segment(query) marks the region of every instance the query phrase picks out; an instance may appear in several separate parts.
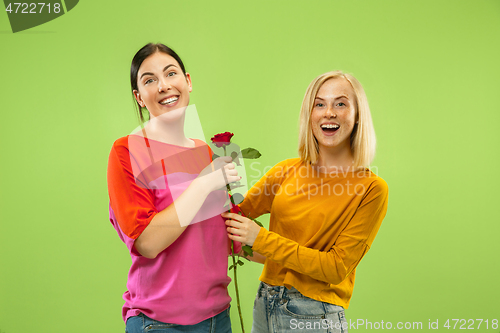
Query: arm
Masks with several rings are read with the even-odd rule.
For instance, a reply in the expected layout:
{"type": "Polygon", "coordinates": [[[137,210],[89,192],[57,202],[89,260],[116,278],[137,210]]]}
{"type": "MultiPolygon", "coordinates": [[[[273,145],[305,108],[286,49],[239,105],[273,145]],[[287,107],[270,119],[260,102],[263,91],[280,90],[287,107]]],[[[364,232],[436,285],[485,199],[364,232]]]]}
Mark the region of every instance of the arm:
{"type": "Polygon", "coordinates": [[[141,255],[152,259],[169,246],[179,237],[193,219],[200,209],[208,195],[213,191],[226,185],[226,178],[228,183],[240,180],[242,178],[237,175],[234,164],[230,163],[231,157],[219,157],[202,172],[172,204],[154,216],[152,220],[136,240],[134,245],[141,255]]]}
{"type": "MultiPolygon", "coordinates": [[[[256,252],[257,251],[253,251],[253,256],[248,256],[244,257],[251,261],[254,262],[258,263],[263,264],[265,263],[266,257],[261,254],[256,252]]],[[[243,256],[243,250],[241,253],[240,251],[240,256],[243,256]]]]}
{"type": "Polygon", "coordinates": [[[327,251],[322,251],[302,246],[296,242],[262,228],[256,228],[253,221],[236,215],[226,216],[232,219],[227,221],[228,231],[233,234],[230,238],[249,245],[253,245],[253,249],[259,252],[267,258],[276,262],[285,267],[318,280],[333,284],[339,284],[349,276],[369,249],[385,215],[387,207],[387,187],[385,183],[379,183],[368,191],[350,222],[337,238],[333,247],[327,251]]]}
{"type": "Polygon", "coordinates": [[[161,211],[157,211],[154,204],[154,197],[152,191],[143,185],[139,186],[131,171],[130,160],[127,149],[120,147],[117,149],[113,149],[108,163],[108,182],[111,204],[121,228],[128,237],[135,239],[134,246],[139,253],[148,258],[154,258],[177,239],[186,228],[197,213],[210,192],[224,186],[228,182],[239,181],[236,170],[228,157],[222,157],[217,159],[204,169],[200,174],[173,203],[161,211]],[[224,177],[222,170],[226,173],[224,177]]]}
{"type": "Polygon", "coordinates": [[[253,251],[253,256],[248,255],[242,250],[237,254],[241,257],[245,258],[250,261],[258,263],[263,264],[265,263],[266,257],[261,254],[256,252],[257,251],[253,251]]]}
{"type": "MultiPolygon", "coordinates": [[[[251,216],[252,218],[256,218],[266,213],[270,212],[271,206],[275,195],[287,171],[287,159],[277,164],[266,173],[244,196],[244,200],[234,212],[240,211],[245,215],[251,216]]],[[[244,257],[251,261],[263,264],[265,263],[266,257],[254,250],[253,252],[253,256],[245,256],[243,251],[240,251],[239,255],[244,257]]],[[[222,216],[226,218],[232,218],[233,216],[237,219],[240,217],[248,221],[249,226],[253,227],[255,236],[257,235],[261,227],[249,219],[239,215],[223,213],[222,216]]],[[[231,240],[235,240],[229,231],[231,228],[231,222],[226,221],[228,236],[231,240]]]]}
{"type": "MultiPolygon", "coordinates": [[[[148,258],[153,259],[162,251],[172,244],[182,233],[187,227],[197,213],[212,190],[214,190],[225,185],[222,172],[219,172],[196,178],[180,196],[173,203],[163,210],[157,213],[135,241],[134,245],[140,254],[148,258]]],[[[237,181],[233,179],[237,174],[231,164],[227,164],[228,181],[237,181]]],[[[237,176],[237,180],[241,179],[237,176]]]]}
{"type": "Polygon", "coordinates": [[[282,182],[289,168],[287,159],[277,164],[272,168],[256,183],[255,183],[245,195],[243,202],[239,204],[239,206],[244,215],[255,219],[262,215],[270,212],[273,200],[276,194],[279,190],[282,182]]]}

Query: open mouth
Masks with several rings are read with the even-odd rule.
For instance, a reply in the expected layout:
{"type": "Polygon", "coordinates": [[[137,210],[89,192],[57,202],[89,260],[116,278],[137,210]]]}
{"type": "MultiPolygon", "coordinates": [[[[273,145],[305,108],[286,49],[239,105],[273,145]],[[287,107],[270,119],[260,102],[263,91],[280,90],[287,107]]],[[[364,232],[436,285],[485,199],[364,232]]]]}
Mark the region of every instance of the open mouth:
{"type": "Polygon", "coordinates": [[[325,124],[321,125],[321,128],[324,133],[329,134],[335,133],[340,127],[338,124],[325,124]]]}
{"type": "Polygon", "coordinates": [[[178,101],[179,97],[180,96],[171,96],[173,97],[166,98],[160,101],[159,103],[162,105],[171,105],[178,101]]]}

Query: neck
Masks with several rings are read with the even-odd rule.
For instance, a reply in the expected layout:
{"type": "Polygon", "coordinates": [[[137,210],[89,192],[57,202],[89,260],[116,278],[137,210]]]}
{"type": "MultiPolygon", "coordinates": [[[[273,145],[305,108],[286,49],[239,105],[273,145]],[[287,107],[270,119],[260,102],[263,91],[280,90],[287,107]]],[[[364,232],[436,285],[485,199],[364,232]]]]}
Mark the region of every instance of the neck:
{"type": "Polygon", "coordinates": [[[354,167],[354,159],[349,145],[342,147],[336,147],[332,148],[328,147],[320,147],[319,152],[319,156],[317,164],[316,163],[317,167],[322,168],[328,170],[332,170],[351,171],[354,167]]]}
{"type": "MultiPolygon", "coordinates": [[[[185,136],[184,129],[185,113],[182,112],[174,116],[170,114],[163,115],[152,118],[144,128],[148,138],[154,140],[174,145],[187,147],[192,146],[193,142],[185,136]]],[[[177,110],[173,111],[177,113],[177,110]]]]}

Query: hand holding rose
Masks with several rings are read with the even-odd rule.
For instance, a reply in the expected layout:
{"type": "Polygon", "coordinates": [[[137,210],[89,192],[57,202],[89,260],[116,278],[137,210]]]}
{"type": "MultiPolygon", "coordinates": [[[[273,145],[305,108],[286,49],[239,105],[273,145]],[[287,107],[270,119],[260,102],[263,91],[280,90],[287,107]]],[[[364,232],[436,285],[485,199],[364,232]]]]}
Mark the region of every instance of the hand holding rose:
{"type": "Polygon", "coordinates": [[[261,227],[250,219],[240,215],[232,213],[221,213],[222,217],[229,219],[224,222],[228,226],[227,229],[229,238],[234,241],[238,241],[247,245],[252,246],[260,231],[261,227]]]}
{"type": "Polygon", "coordinates": [[[222,157],[216,158],[213,162],[206,167],[202,171],[198,176],[197,179],[203,182],[205,188],[211,192],[221,188],[225,186],[230,183],[238,181],[242,178],[238,176],[238,172],[235,168],[235,164],[231,162],[233,158],[224,156],[222,157]]]}

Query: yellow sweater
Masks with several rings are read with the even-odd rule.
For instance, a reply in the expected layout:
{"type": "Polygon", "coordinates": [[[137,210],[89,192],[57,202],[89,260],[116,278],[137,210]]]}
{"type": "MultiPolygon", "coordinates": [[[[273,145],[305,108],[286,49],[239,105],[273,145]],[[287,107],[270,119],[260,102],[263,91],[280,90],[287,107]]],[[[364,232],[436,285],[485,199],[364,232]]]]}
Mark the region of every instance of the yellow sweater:
{"type": "Polygon", "coordinates": [[[266,213],[271,213],[269,231],[262,227],[252,249],[267,257],[260,280],[272,285],[294,287],[307,297],[347,308],[353,291],[356,267],[371,245],[386,213],[388,198],[388,188],[386,182],[368,169],[349,173],[320,173],[315,169],[296,158],[283,161],[275,166],[267,173],[249,190],[240,206],[245,215],[254,218],[266,213]]]}

